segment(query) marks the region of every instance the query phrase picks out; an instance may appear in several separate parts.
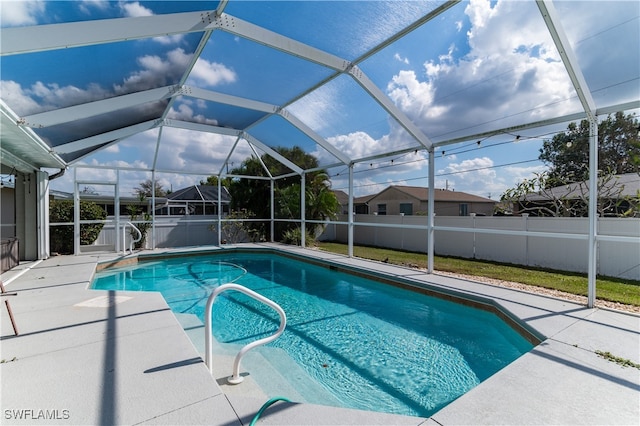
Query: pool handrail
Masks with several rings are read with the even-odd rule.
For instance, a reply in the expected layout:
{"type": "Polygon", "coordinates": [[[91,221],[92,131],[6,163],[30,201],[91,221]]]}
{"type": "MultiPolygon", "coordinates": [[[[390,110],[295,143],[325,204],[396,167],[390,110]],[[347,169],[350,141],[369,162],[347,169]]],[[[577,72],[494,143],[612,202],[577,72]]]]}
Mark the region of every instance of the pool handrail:
{"type": "Polygon", "coordinates": [[[133,250],[134,244],[142,239],[142,234],[140,230],[131,222],[127,222],[123,225],[122,229],[123,235],[122,243],[123,249],[123,254],[126,254],[126,227],[129,226],[137,232],[138,236],[138,238],[134,239],[132,238],[130,242],[129,251],[131,253],[133,253],[133,250]]]}
{"type": "Polygon", "coordinates": [[[211,374],[213,375],[213,364],[212,317],[212,310],[213,304],[217,296],[221,293],[228,290],[234,290],[243,293],[264,304],[274,309],[280,315],[280,325],[277,331],[272,335],[245,345],[238,353],[234,361],[233,371],[232,375],[227,380],[229,384],[238,384],[242,382],[244,378],[239,374],[241,359],[248,351],[258,346],[266,344],[275,340],[283,333],[286,326],[286,315],[284,311],[278,304],[254,291],[238,284],[228,283],[218,287],[212,292],[207,301],[205,312],[205,343],[206,349],[205,362],[211,374]]]}

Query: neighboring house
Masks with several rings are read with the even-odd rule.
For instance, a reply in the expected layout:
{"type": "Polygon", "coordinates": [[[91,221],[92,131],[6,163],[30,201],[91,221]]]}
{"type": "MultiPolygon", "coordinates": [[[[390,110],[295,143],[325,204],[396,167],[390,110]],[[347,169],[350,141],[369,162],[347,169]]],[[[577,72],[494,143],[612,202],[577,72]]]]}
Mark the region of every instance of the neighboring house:
{"type": "MultiPolygon", "coordinates": [[[[547,189],[534,193],[529,193],[517,200],[514,207],[514,214],[528,213],[532,216],[588,217],[589,181],[583,181],[547,189]]],[[[602,216],[617,217],[621,216],[640,217],[640,173],[629,173],[620,175],[610,175],[600,178],[598,192],[598,214],[602,216]]]]}
{"type": "MultiPolygon", "coordinates": [[[[376,195],[360,198],[363,202],[359,205],[367,207],[365,214],[390,215],[426,215],[428,207],[428,189],[424,187],[400,186],[390,186],[376,195]]],[[[492,216],[496,201],[471,194],[443,189],[435,189],[434,210],[437,216],[468,216],[473,213],[480,216],[492,216]]]]}
{"type": "MultiPolygon", "coordinates": [[[[195,185],[178,190],[169,194],[163,204],[156,202],[156,214],[163,215],[218,215],[218,187],[209,185],[195,185]]],[[[231,196],[225,187],[221,187],[221,202],[223,214],[228,213],[231,200],[231,196]]]]}
{"type": "Polygon", "coordinates": [[[343,191],[339,190],[332,190],[340,206],[339,210],[336,214],[347,214],[348,212],[348,194],[343,191]]]}
{"type": "MultiPolygon", "coordinates": [[[[354,197],[353,203],[354,209],[354,214],[368,214],[368,206],[367,204],[370,199],[376,195],[367,195],[369,196],[358,197],[354,197]]],[[[333,190],[332,192],[334,193],[340,205],[340,209],[339,214],[348,214],[348,194],[343,191],[339,190],[333,190]]]]}

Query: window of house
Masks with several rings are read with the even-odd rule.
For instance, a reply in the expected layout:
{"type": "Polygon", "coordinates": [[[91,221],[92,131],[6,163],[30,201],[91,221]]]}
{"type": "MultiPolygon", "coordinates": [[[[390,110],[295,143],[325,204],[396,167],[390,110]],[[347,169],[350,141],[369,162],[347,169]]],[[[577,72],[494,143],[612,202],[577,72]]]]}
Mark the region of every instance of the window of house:
{"type": "Polygon", "coordinates": [[[408,215],[412,215],[413,213],[413,204],[411,203],[400,203],[399,210],[401,214],[408,215]]]}
{"type": "Polygon", "coordinates": [[[464,203],[461,203],[459,206],[459,215],[462,216],[467,216],[469,215],[468,208],[468,204],[464,203]]]}
{"type": "Polygon", "coordinates": [[[387,205],[385,204],[378,204],[377,207],[377,211],[378,215],[386,215],[387,211],[387,205]]]}

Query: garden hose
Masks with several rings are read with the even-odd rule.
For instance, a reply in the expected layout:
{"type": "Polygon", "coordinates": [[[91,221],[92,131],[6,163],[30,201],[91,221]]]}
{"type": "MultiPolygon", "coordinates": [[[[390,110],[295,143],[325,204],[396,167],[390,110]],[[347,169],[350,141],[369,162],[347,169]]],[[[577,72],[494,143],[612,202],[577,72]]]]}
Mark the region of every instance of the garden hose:
{"type": "Polygon", "coordinates": [[[260,417],[263,412],[270,406],[276,402],[281,401],[287,402],[291,402],[290,400],[284,397],[273,397],[263,404],[262,406],[254,417],[250,424],[250,426],[255,426],[256,423],[260,417]]]}

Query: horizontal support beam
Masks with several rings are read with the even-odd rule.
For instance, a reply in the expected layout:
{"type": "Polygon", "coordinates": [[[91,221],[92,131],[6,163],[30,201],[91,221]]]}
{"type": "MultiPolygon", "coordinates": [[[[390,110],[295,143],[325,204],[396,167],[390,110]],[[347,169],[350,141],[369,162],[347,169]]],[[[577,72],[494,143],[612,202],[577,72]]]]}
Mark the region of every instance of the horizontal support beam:
{"type": "Polygon", "coordinates": [[[162,120],[162,125],[166,127],[178,128],[181,129],[195,131],[218,134],[230,136],[238,136],[242,133],[240,130],[216,126],[207,124],[190,122],[178,120],[168,119],[162,120]]]}
{"type": "Polygon", "coordinates": [[[232,34],[251,40],[255,42],[281,51],[286,53],[324,66],[341,72],[346,70],[350,64],[345,60],[329,53],[274,32],[263,28],[227,14],[223,14],[217,17],[212,16],[213,22],[207,29],[219,29],[232,34]]]}
{"type": "Polygon", "coordinates": [[[227,105],[230,105],[252,110],[268,113],[274,113],[278,111],[279,106],[244,98],[212,91],[191,86],[184,85],[178,94],[199,99],[210,101],[227,105]]]}
{"type": "Polygon", "coordinates": [[[31,115],[22,118],[20,125],[35,128],[41,128],[67,122],[79,120],[94,116],[151,102],[157,101],[175,96],[179,86],[168,86],[144,91],[100,100],[31,115]]]}
{"type": "Polygon", "coordinates": [[[0,43],[0,56],[70,48],[91,45],[167,36],[195,32],[203,32],[210,23],[208,12],[185,12],[187,13],[164,14],[151,16],[97,20],[11,28],[3,28],[0,43]]]}
{"type": "Polygon", "coordinates": [[[59,153],[66,154],[71,153],[101,145],[112,141],[116,141],[151,129],[156,127],[160,124],[158,120],[152,120],[130,126],[97,135],[87,138],[71,142],[54,147],[55,151],[59,153]]]}

